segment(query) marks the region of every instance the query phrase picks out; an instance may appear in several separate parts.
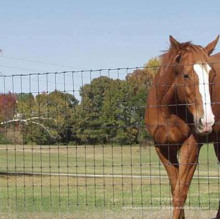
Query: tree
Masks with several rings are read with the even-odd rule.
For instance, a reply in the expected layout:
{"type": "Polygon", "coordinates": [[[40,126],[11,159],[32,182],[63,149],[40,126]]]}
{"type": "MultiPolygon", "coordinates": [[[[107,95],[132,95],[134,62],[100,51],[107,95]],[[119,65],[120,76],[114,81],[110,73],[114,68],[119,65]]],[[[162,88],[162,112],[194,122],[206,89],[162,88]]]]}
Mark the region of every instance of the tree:
{"type": "Polygon", "coordinates": [[[0,133],[0,144],[13,143],[15,139],[14,137],[16,133],[18,136],[17,127],[18,127],[17,124],[14,124],[14,128],[9,125],[11,124],[6,122],[11,121],[16,113],[17,109],[17,106],[16,95],[9,92],[9,93],[4,94],[0,94],[0,126],[1,124],[0,133]]]}
{"type": "MultiPolygon", "coordinates": [[[[88,84],[82,86],[80,90],[81,102],[79,102],[73,95],[56,90],[48,94],[44,92],[35,96],[31,93],[13,94],[9,93],[0,95],[0,122],[3,127],[18,128],[20,133],[16,133],[17,137],[21,134],[25,143],[48,144],[73,142],[79,144],[103,144],[107,143],[130,144],[141,143],[146,139],[148,135],[145,128],[144,116],[147,96],[153,80],[161,60],[155,58],[148,61],[143,68],[135,70],[126,76],[126,80],[114,79],[104,76],[102,76],[94,79],[88,84]]],[[[0,141],[8,142],[3,135],[0,139],[0,141]]],[[[15,138],[13,139],[14,143],[22,138],[15,138]]]]}
{"type": "Polygon", "coordinates": [[[109,88],[112,79],[102,76],[95,79],[89,84],[84,85],[80,90],[80,94],[82,98],[80,105],[76,110],[75,114],[73,116],[76,121],[77,125],[77,129],[76,131],[78,140],[80,140],[80,143],[87,143],[91,144],[102,143],[106,143],[106,136],[105,132],[103,128],[102,114],[102,110],[105,94],[105,93],[109,88]],[[77,115],[76,114],[77,111],[77,115]],[[76,119],[77,116],[77,120],[76,119]]]}
{"type": "Polygon", "coordinates": [[[147,69],[149,73],[151,73],[153,79],[158,70],[161,65],[161,61],[160,57],[156,57],[158,58],[153,58],[148,61],[144,66],[144,69],[147,69]]]}
{"type": "Polygon", "coordinates": [[[142,81],[140,82],[135,79],[136,75],[141,71],[137,70],[128,76],[126,80],[114,80],[103,76],[95,79],[89,84],[83,86],[80,91],[80,94],[82,98],[80,105],[76,109],[77,121],[76,119],[77,137],[80,143],[93,144],[112,143],[125,144],[139,143],[139,142],[145,131],[144,120],[144,115],[148,84],[142,81]]]}
{"type": "Polygon", "coordinates": [[[10,92],[6,94],[0,94],[0,122],[6,121],[12,119],[14,115],[16,112],[17,103],[16,100],[16,96],[10,92]]]}
{"type": "Polygon", "coordinates": [[[23,94],[18,98],[19,102],[18,107],[19,111],[18,112],[20,117],[19,122],[24,124],[23,129],[24,138],[26,143],[33,142],[39,144],[47,144],[56,143],[58,140],[62,143],[67,143],[73,139],[72,132],[72,127],[71,118],[73,110],[78,103],[78,100],[74,96],[70,94],[58,91],[54,91],[48,94],[46,93],[39,94],[35,97],[31,94],[23,94]]]}
{"type": "Polygon", "coordinates": [[[140,142],[140,136],[142,131],[145,130],[144,121],[144,117],[146,98],[146,89],[136,90],[136,85],[128,80],[114,80],[112,84],[111,88],[105,97],[105,101],[102,114],[103,120],[109,128],[106,133],[109,134],[109,140],[116,143],[123,144],[135,144],[140,142]]]}
{"type": "Polygon", "coordinates": [[[153,58],[146,63],[143,69],[137,69],[135,70],[126,77],[126,79],[128,83],[133,88],[134,94],[130,97],[130,101],[132,106],[135,106],[130,108],[135,108],[135,114],[133,114],[133,118],[135,118],[138,123],[135,128],[135,130],[133,127],[133,129],[137,135],[136,138],[136,142],[143,142],[148,138],[150,137],[147,132],[145,126],[144,117],[147,97],[154,78],[160,65],[160,59],[156,58],[153,58]]]}

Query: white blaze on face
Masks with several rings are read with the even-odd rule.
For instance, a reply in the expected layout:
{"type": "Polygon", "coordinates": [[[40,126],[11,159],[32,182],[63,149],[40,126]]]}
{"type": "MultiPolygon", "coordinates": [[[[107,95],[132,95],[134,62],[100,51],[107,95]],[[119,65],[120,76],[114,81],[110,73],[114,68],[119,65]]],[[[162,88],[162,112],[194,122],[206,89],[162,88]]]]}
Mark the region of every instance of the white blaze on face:
{"type": "Polygon", "coordinates": [[[198,76],[199,82],[199,91],[201,95],[203,104],[203,110],[204,114],[201,120],[202,124],[206,124],[213,125],[215,121],[211,106],[211,101],[209,87],[209,73],[211,69],[211,67],[207,64],[194,64],[193,66],[194,70],[198,76]]]}

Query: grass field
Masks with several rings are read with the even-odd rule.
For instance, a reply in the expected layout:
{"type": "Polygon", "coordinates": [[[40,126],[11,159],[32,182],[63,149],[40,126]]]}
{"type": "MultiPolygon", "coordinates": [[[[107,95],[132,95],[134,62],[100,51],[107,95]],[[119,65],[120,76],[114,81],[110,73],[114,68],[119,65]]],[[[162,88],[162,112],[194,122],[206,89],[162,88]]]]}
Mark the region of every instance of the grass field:
{"type": "MultiPolygon", "coordinates": [[[[0,175],[0,218],[7,218],[120,218],[169,218],[172,212],[171,207],[171,196],[169,183],[163,167],[160,163],[153,147],[145,146],[28,146],[0,145],[0,173],[11,173],[11,175],[0,175]],[[29,175],[22,175],[23,172],[29,175]]],[[[220,170],[213,149],[213,145],[206,145],[201,149],[199,164],[192,183],[186,205],[186,213],[187,217],[196,218],[210,218],[215,216],[220,196],[220,170]]]]}

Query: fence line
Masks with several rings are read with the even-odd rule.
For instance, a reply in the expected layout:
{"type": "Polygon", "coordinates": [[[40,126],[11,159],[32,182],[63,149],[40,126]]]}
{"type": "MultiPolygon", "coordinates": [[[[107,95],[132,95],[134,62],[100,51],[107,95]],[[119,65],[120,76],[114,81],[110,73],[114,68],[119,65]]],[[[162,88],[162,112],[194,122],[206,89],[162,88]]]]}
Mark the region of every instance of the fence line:
{"type": "MultiPolygon", "coordinates": [[[[19,176],[25,176],[23,175],[32,176],[62,176],[75,177],[80,178],[78,177],[87,178],[127,178],[132,179],[130,178],[139,179],[168,179],[167,175],[163,175],[157,176],[153,175],[149,176],[143,175],[142,176],[138,175],[127,175],[109,174],[103,174],[105,175],[99,174],[87,174],[79,173],[75,174],[73,173],[69,174],[65,173],[52,173],[54,172],[48,173],[42,173],[32,172],[34,173],[28,172],[0,172],[0,175],[19,176]]],[[[195,174],[194,178],[197,179],[219,179],[219,176],[196,176],[195,174]]]]}
{"type": "MultiPolygon", "coordinates": [[[[172,201],[166,198],[171,198],[169,180],[163,167],[154,150],[154,143],[146,129],[144,117],[148,92],[155,74],[160,65],[149,67],[138,67],[56,72],[7,75],[0,76],[0,202],[0,210],[2,216],[14,218],[42,217],[79,218],[90,217],[98,218],[117,217],[138,218],[171,217],[172,201]],[[156,216],[154,210],[158,210],[156,216]],[[134,207],[129,209],[124,207],[134,207]]],[[[217,162],[212,144],[209,144],[206,139],[201,151],[197,169],[194,176],[187,201],[187,217],[213,217],[217,207],[216,201],[220,196],[220,168],[217,162]],[[198,207],[199,211],[192,212],[189,208],[198,207]]],[[[187,105],[179,104],[175,104],[164,107],[187,107],[187,105]]]]}

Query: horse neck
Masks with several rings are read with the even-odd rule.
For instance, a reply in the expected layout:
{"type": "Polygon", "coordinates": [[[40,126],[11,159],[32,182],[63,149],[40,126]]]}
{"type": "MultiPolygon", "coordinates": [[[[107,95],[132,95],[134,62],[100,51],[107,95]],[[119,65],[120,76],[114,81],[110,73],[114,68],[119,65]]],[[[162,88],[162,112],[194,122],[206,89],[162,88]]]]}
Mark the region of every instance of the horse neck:
{"type": "Polygon", "coordinates": [[[174,75],[174,71],[172,67],[162,67],[162,68],[159,72],[160,76],[158,81],[156,85],[157,87],[158,92],[157,99],[157,105],[160,106],[161,106],[161,112],[165,117],[169,117],[170,113],[170,107],[172,104],[176,104],[175,101],[175,92],[174,79],[175,81],[174,75]]]}

